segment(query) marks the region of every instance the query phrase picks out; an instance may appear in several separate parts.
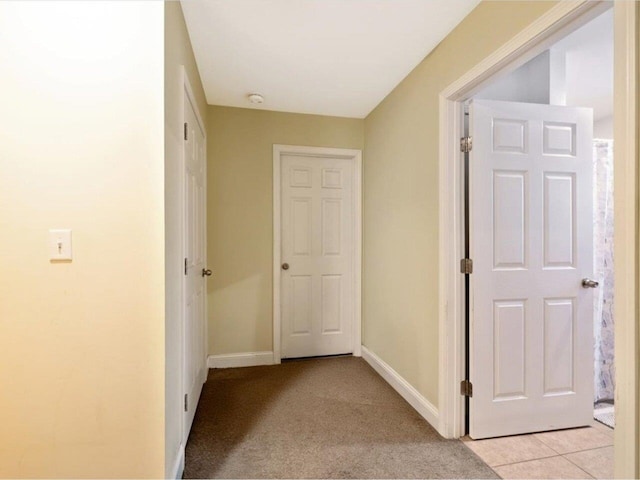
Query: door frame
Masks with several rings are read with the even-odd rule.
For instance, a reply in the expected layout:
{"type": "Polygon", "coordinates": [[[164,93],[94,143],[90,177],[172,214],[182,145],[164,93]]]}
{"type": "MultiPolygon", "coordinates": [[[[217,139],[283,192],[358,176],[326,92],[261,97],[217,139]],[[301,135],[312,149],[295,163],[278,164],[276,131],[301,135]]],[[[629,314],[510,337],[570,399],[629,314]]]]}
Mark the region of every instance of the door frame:
{"type": "Polygon", "coordinates": [[[439,257],[441,261],[439,267],[439,432],[447,438],[458,438],[464,435],[464,398],[460,394],[460,383],[464,378],[465,349],[464,298],[464,275],[459,273],[459,261],[463,258],[464,236],[462,165],[459,141],[464,135],[463,103],[498,76],[507,74],[525,63],[571,32],[609,8],[614,8],[614,57],[615,191],[615,241],[616,323],[615,328],[616,350],[616,391],[615,476],[623,478],[638,478],[638,359],[638,246],[637,162],[638,158],[637,123],[637,60],[638,8],[635,2],[616,2],[573,0],[560,2],[441,92],[439,100],[439,257]]]}
{"type": "MultiPolygon", "coordinates": [[[[198,108],[197,102],[185,66],[181,65],[182,87],[181,104],[182,126],[186,123],[185,110],[186,106],[185,99],[191,104],[204,139],[205,162],[204,169],[204,188],[205,192],[204,213],[205,224],[204,233],[204,262],[207,266],[207,230],[206,226],[207,218],[207,163],[206,159],[207,145],[207,136],[206,125],[198,108]]],[[[185,394],[185,371],[187,363],[186,338],[185,334],[186,280],[183,269],[180,269],[181,275],[181,303],[180,340],[181,348],[180,383],[183,397],[185,394]]],[[[180,152],[180,195],[181,235],[181,263],[186,255],[186,234],[187,230],[185,210],[186,205],[184,184],[186,161],[184,135],[181,139],[182,145],[180,152]]],[[[207,372],[208,306],[208,299],[207,290],[205,285],[204,311],[205,319],[204,325],[205,333],[203,340],[205,346],[204,350],[205,354],[203,359],[205,370],[207,372]]],[[[182,408],[181,415],[181,441],[184,449],[188,438],[185,426],[186,412],[182,408]]],[[[203,381],[206,381],[206,376],[203,381]]]]}
{"type": "Polygon", "coordinates": [[[353,265],[354,279],[354,307],[352,332],[353,348],[353,356],[361,356],[361,326],[362,320],[361,316],[362,254],[362,151],[354,149],[286,145],[274,144],[273,149],[273,313],[273,364],[281,364],[281,195],[281,162],[283,154],[303,156],[311,158],[330,158],[352,160],[354,165],[353,186],[353,200],[354,204],[353,217],[354,233],[353,237],[354,247],[353,265]]]}

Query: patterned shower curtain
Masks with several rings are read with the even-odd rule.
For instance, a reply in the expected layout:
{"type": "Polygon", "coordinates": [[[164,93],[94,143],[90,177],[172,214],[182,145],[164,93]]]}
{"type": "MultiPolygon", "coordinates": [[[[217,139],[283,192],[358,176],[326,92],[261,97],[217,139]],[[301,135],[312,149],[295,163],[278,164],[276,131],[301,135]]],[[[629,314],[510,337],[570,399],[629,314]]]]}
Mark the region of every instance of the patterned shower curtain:
{"type": "Polygon", "coordinates": [[[596,289],[595,302],[595,320],[594,324],[595,344],[595,397],[594,401],[608,400],[612,401],[614,397],[614,334],[613,289],[614,285],[613,266],[613,140],[594,139],[594,184],[595,188],[594,203],[594,271],[596,279],[600,282],[600,288],[596,289]]]}

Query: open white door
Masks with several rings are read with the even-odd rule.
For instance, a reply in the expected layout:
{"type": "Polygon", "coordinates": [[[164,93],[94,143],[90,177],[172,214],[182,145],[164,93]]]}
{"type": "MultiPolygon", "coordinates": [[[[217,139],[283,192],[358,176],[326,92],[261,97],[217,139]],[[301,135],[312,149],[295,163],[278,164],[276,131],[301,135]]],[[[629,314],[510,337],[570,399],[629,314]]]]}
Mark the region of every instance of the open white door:
{"type": "Polygon", "coordinates": [[[593,289],[583,286],[583,279],[589,279],[593,272],[593,210],[592,109],[481,100],[472,102],[470,109],[470,134],[474,142],[470,157],[470,255],[474,263],[470,282],[470,377],[474,390],[470,401],[470,436],[475,439],[582,426],[593,423],[593,289]]]}
{"type": "Polygon", "coordinates": [[[206,265],[206,162],[204,132],[186,90],[184,96],[185,133],[184,144],[184,227],[185,231],[184,244],[185,251],[184,268],[185,279],[184,286],[184,367],[183,371],[184,391],[184,418],[183,439],[186,444],[204,381],[206,380],[206,303],[205,276],[207,274],[206,265]]]}

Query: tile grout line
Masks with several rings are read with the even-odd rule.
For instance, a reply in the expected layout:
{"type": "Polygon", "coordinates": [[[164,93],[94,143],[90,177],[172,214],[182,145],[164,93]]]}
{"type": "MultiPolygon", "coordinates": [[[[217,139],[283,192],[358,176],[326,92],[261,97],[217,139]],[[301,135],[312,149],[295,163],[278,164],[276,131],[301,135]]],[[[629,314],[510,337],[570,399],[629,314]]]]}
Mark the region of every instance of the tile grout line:
{"type": "Polygon", "coordinates": [[[614,445],[612,444],[610,445],[605,445],[603,446],[590,448],[582,450],[568,452],[559,455],[571,455],[577,453],[585,452],[590,451],[607,448],[614,447],[614,445]]]}
{"type": "MultiPolygon", "coordinates": [[[[500,467],[513,465],[532,461],[552,458],[557,457],[565,457],[572,454],[603,449],[613,447],[613,445],[607,445],[603,446],[590,448],[583,450],[574,451],[562,454],[557,452],[550,447],[549,447],[555,454],[541,456],[519,461],[504,463],[497,464],[493,465],[489,464],[486,459],[476,452],[470,449],[472,451],[485,463],[492,469],[500,467]]],[[[574,462],[567,458],[567,460],[577,466],[582,470],[584,470],[574,462]]]]}
{"type": "MultiPolygon", "coordinates": [[[[467,444],[467,448],[477,455],[486,465],[497,473],[496,468],[499,468],[533,461],[553,458],[558,457],[562,457],[564,458],[581,471],[587,475],[587,478],[595,478],[580,466],[567,457],[567,455],[613,447],[613,442],[610,444],[573,451],[563,453],[559,452],[550,445],[540,438],[535,435],[538,435],[534,433],[530,434],[530,438],[534,439],[554,453],[551,455],[546,455],[525,460],[514,462],[502,463],[494,465],[490,465],[485,458],[478,453],[469,446],[467,444]]],[[[468,443],[463,441],[461,439],[462,443],[468,443]]]]}
{"type": "Polygon", "coordinates": [[[562,456],[562,454],[558,452],[553,448],[549,445],[537,437],[535,433],[531,433],[533,434],[528,434],[529,438],[538,442],[543,446],[547,448],[555,454],[547,455],[517,462],[512,462],[499,465],[502,466],[509,465],[513,465],[519,463],[523,463],[527,461],[531,461],[541,459],[552,458],[558,456],[562,456]]]}
{"type": "Polygon", "coordinates": [[[506,463],[501,464],[493,466],[489,465],[492,468],[514,465],[527,462],[539,460],[552,458],[562,456],[562,455],[555,452],[555,450],[553,455],[542,456],[524,460],[506,463]]]}
{"type": "MultiPolygon", "coordinates": [[[[596,478],[596,477],[592,475],[574,462],[570,459],[568,458],[563,455],[563,459],[564,458],[575,466],[579,469],[584,472],[590,477],[594,479],[596,478]]],[[[573,452],[576,453],[578,452],[573,452]]]]}
{"type": "MultiPolygon", "coordinates": [[[[539,460],[543,460],[547,459],[560,457],[565,459],[585,474],[584,478],[591,479],[595,479],[597,478],[587,472],[581,467],[562,455],[558,454],[559,455],[555,455],[547,457],[543,457],[525,461],[506,464],[501,465],[494,467],[488,466],[493,469],[501,467],[522,464],[539,460]]],[[[506,477],[502,477],[496,470],[496,472],[500,477],[500,478],[504,479],[506,477]]]]}
{"type": "Polygon", "coordinates": [[[545,446],[546,446],[555,452],[559,455],[569,455],[571,454],[583,452],[595,450],[604,448],[613,447],[614,445],[613,443],[596,447],[592,447],[573,451],[564,452],[559,452],[551,447],[551,446],[543,442],[545,446]]]}
{"type": "Polygon", "coordinates": [[[559,452],[554,448],[542,439],[535,435],[540,435],[538,434],[532,434],[532,437],[541,442],[541,443],[555,452],[559,455],[561,455],[563,454],[559,452]]]}
{"type": "Polygon", "coordinates": [[[540,434],[532,434],[533,438],[541,442],[546,446],[555,452],[559,455],[564,455],[572,453],[576,453],[584,451],[593,450],[599,448],[604,448],[609,446],[613,446],[613,440],[612,438],[612,443],[609,445],[602,445],[602,446],[583,449],[570,452],[564,452],[566,453],[559,452],[549,444],[542,439],[535,436],[540,434]]]}

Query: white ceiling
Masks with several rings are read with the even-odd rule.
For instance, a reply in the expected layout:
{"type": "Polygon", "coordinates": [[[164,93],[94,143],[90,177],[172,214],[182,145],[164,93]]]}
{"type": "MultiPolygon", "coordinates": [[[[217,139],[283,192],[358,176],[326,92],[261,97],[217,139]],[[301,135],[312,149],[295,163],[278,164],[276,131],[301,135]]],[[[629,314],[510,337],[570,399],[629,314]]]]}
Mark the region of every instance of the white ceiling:
{"type": "Polygon", "coordinates": [[[553,46],[552,50],[563,51],[566,55],[566,104],[572,106],[585,106],[594,108],[594,119],[599,120],[613,115],[613,64],[614,46],[613,7],[607,11],[571,34],[553,46]]]}
{"type": "Polygon", "coordinates": [[[495,80],[473,98],[535,103],[552,103],[571,106],[593,108],[595,121],[606,119],[613,115],[613,32],[613,9],[611,8],[556,43],[551,48],[509,74],[495,80]],[[551,59],[550,51],[557,58],[562,58],[562,63],[554,63],[551,59]],[[552,90],[561,95],[555,97],[552,90]],[[552,78],[558,79],[557,83],[552,82],[552,78]]]}
{"type": "Polygon", "coordinates": [[[182,0],[182,7],[207,98],[209,104],[292,112],[364,118],[481,0],[182,0]],[[254,92],[262,94],[266,101],[260,105],[251,104],[246,96],[254,92]]]}

